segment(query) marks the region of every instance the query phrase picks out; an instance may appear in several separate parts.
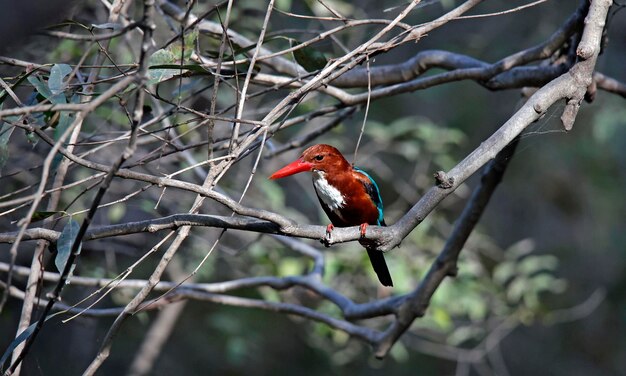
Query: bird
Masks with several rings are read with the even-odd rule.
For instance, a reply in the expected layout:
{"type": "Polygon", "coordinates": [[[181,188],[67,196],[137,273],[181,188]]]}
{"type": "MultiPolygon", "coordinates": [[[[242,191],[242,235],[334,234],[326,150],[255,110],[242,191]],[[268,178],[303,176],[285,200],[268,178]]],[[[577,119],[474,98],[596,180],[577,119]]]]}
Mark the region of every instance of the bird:
{"type": "MultiPolygon", "coordinates": [[[[349,163],[337,148],[326,144],[317,144],[306,149],[297,160],[274,172],[269,178],[273,180],[308,171],[312,172],[312,180],[315,191],[321,206],[331,222],[327,227],[328,236],[335,226],[340,227],[360,226],[361,235],[365,236],[367,225],[386,226],[383,213],[383,204],[379,188],[373,178],[365,171],[349,163]]],[[[371,263],[382,285],[387,286],[393,286],[392,279],[384,257],[383,252],[365,246],[371,263]]]]}

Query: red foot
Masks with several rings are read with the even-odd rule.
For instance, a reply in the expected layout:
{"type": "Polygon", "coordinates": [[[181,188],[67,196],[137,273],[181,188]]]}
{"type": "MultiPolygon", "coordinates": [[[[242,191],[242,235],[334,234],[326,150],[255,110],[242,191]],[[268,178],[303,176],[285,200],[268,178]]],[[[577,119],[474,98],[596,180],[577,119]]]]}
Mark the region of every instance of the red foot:
{"type": "Polygon", "coordinates": [[[327,236],[331,236],[330,235],[334,229],[334,225],[332,224],[328,224],[326,230],[326,231],[327,236]]]}
{"type": "Polygon", "coordinates": [[[328,224],[326,230],[326,235],[324,239],[322,239],[322,243],[327,247],[331,246],[330,245],[332,234],[333,229],[334,231],[334,225],[332,224],[328,224]]]}
{"type": "Polygon", "coordinates": [[[367,230],[368,224],[366,223],[362,223],[360,226],[360,233],[362,237],[365,237],[366,233],[366,228],[367,230]]]}

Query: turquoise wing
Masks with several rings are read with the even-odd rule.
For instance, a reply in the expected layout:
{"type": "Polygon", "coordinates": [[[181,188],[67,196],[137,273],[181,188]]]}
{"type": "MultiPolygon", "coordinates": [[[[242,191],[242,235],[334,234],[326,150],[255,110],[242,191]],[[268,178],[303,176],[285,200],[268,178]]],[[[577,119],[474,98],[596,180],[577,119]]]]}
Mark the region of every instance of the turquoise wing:
{"type": "Polygon", "coordinates": [[[364,184],[366,191],[369,195],[376,206],[378,210],[379,214],[377,222],[379,226],[386,226],[384,219],[383,204],[382,199],[379,188],[377,184],[373,178],[366,172],[358,167],[354,167],[354,170],[364,175],[368,178],[369,182],[364,184]]]}

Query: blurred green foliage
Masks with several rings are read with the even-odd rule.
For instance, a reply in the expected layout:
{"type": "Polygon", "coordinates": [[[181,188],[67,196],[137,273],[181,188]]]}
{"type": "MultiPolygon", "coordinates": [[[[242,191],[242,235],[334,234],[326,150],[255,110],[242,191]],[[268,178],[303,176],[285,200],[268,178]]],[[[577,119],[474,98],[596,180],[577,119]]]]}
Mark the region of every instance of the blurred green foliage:
{"type": "MultiPolygon", "coordinates": [[[[543,303],[545,296],[562,293],[566,287],[565,281],[558,277],[558,261],[554,256],[537,254],[532,239],[521,240],[504,249],[500,249],[493,240],[479,228],[466,245],[458,262],[459,272],[458,277],[445,281],[435,292],[425,316],[414,323],[411,331],[426,338],[439,338],[434,341],[464,348],[472,348],[490,334],[495,322],[511,321],[530,325],[550,310],[543,303]]],[[[375,176],[382,188],[383,199],[390,197],[402,197],[406,176],[380,180],[374,165],[394,166],[393,171],[433,171],[448,169],[456,163],[451,154],[468,139],[460,130],[447,128],[423,116],[410,116],[387,123],[368,120],[360,158],[362,167],[375,176]],[[381,163],[372,163],[373,154],[381,163]]],[[[430,213],[423,223],[406,238],[399,249],[391,251],[386,257],[394,280],[393,294],[408,293],[418,285],[445,242],[452,224],[448,222],[449,208],[430,213]]],[[[357,302],[371,300],[376,291],[376,279],[365,252],[358,244],[349,243],[333,246],[326,254],[326,282],[357,302]]],[[[295,186],[284,180],[277,182],[286,189],[297,189],[292,193],[276,188],[276,181],[261,180],[250,192],[250,200],[264,203],[272,210],[285,214],[292,205],[302,210],[302,200],[316,204],[316,199],[307,177],[298,178],[302,183],[295,186]]],[[[311,324],[312,330],[309,343],[322,351],[328,350],[332,360],[338,365],[349,363],[358,359],[365,347],[357,341],[349,341],[346,335],[321,324],[311,324]],[[330,350],[343,347],[343,351],[330,350]]],[[[271,261],[278,264],[267,265],[266,274],[296,275],[308,270],[305,260],[282,256],[271,261]]],[[[275,244],[256,243],[255,248],[261,257],[252,262],[258,267],[269,260],[264,256],[266,252],[276,252],[275,244]],[[260,244],[268,244],[265,253],[259,250],[260,244]]],[[[349,155],[351,141],[348,136],[343,137],[340,127],[338,136],[333,134],[331,143],[340,147],[349,155]]],[[[408,198],[400,211],[397,202],[392,201],[386,215],[387,221],[393,223],[393,217],[403,212],[412,201],[408,198]]],[[[391,354],[397,362],[408,361],[406,345],[398,344],[398,349],[391,354]]],[[[323,302],[316,308],[325,313],[340,317],[337,307],[327,302],[323,302]]],[[[420,191],[428,189],[433,181],[416,175],[415,183],[420,191]]],[[[311,221],[320,225],[329,222],[324,214],[318,211],[311,221]]],[[[379,326],[384,327],[384,320],[379,320],[379,326]]]]}
{"type": "MultiPolygon", "coordinates": [[[[602,364],[601,369],[618,369],[626,347],[623,333],[626,286],[622,271],[626,265],[623,188],[626,183],[626,114],[622,99],[600,92],[594,104],[582,106],[575,129],[566,136],[553,124],[554,119],[542,119],[536,137],[525,137],[513,163],[478,229],[473,233],[460,256],[458,277],[444,281],[433,297],[425,317],[415,322],[408,337],[469,350],[487,338],[499,322],[512,322],[526,327],[504,354],[516,375],[539,369],[552,374],[574,374],[567,364],[602,364]],[[536,325],[556,309],[577,304],[597,285],[611,289],[605,310],[580,326],[557,329],[536,325]]],[[[396,344],[387,363],[374,363],[369,347],[328,326],[294,317],[194,302],[180,321],[154,374],[168,374],[182,370],[204,374],[207,368],[230,374],[275,374],[286,369],[306,374],[375,373],[379,367],[388,374],[438,374],[451,373],[450,363],[419,355],[420,348],[408,340],[396,344]]],[[[387,223],[394,223],[433,183],[432,172],[452,167],[509,116],[519,98],[516,92],[489,93],[472,83],[460,83],[373,102],[356,163],[374,176],[381,187],[387,223]]],[[[550,35],[570,4],[562,1],[546,11],[536,10],[510,18],[498,17],[471,24],[458,19],[443,33],[436,32],[418,43],[376,58],[375,64],[403,61],[422,49],[441,48],[495,61],[513,49],[526,48],[550,35]]],[[[313,263],[266,236],[228,231],[194,277],[199,282],[268,275],[287,276],[308,273],[313,263]]],[[[182,43],[178,42],[162,47],[150,58],[150,83],[160,95],[171,101],[190,95],[195,99],[187,104],[203,112],[210,106],[206,94],[213,80],[201,66],[191,59],[193,53],[217,57],[220,38],[189,31],[182,43]]],[[[468,181],[450,196],[386,258],[395,282],[393,294],[409,293],[420,281],[443,246],[456,218],[476,181],[468,181]]],[[[243,202],[251,206],[273,210],[302,223],[327,224],[307,177],[276,182],[265,179],[268,172],[294,158],[300,150],[263,161],[243,202]]],[[[64,84],[72,66],[87,52],[89,62],[98,48],[87,49],[82,41],[61,40],[52,47],[39,45],[52,72],[21,72],[12,83],[32,92],[28,103],[78,103],[80,93],[64,84]]],[[[352,242],[327,249],[324,282],[359,303],[390,294],[379,287],[364,250],[352,242]]],[[[115,277],[157,241],[152,238],[130,237],[119,243],[87,242],[77,273],[94,277],[115,277]]],[[[103,209],[97,223],[106,224],[167,215],[188,209],[193,199],[167,190],[154,189],[150,194],[103,209]]],[[[84,124],[82,142],[98,141],[99,134],[122,134],[128,130],[128,114],[119,106],[103,106],[84,124]]],[[[191,115],[178,114],[168,119],[167,129],[146,128],[146,136],[189,144],[206,139],[206,128],[196,126],[191,115]]],[[[302,304],[339,318],[339,308],[297,288],[285,292],[264,288],[236,292],[243,296],[302,304]]],[[[323,27],[316,21],[298,21],[305,34],[284,32],[294,21],[274,12],[265,45],[277,50],[316,34],[323,27]]],[[[176,257],[185,272],[190,273],[204,260],[220,230],[195,229],[176,257]]],[[[103,369],[108,374],[123,373],[153,316],[143,311],[118,344],[129,351],[114,351],[113,362],[103,369]]],[[[26,161],[30,150],[38,151],[35,137],[4,125],[0,131],[0,165],[12,155],[26,161]],[[26,137],[34,141],[25,148],[15,147],[26,137]]],[[[254,41],[262,22],[266,4],[245,0],[234,6],[231,26],[254,41]]],[[[328,142],[340,148],[351,161],[364,111],[358,111],[354,117],[313,142],[328,142]]],[[[219,186],[235,198],[250,175],[249,157],[226,175],[219,186]]],[[[92,193],[74,186],[63,193],[60,206],[72,214],[88,207],[92,193]]],[[[318,1],[277,0],[277,9],[329,17],[329,11],[318,1]]],[[[296,60],[337,57],[343,51],[334,42],[315,43],[296,60]]],[[[448,0],[426,4],[409,16],[412,24],[461,2],[448,0]]],[[[324,2],[348,17],[363,18],[369,16],[363,4],[334,0],[324,2]]],[[[285,142],[314,128],[320,123],[313,121],[278,132],[268,144],[285,142]]],[[[250,117],[268,112],[277,95],[269,90],[265,96],[249,98],[250,117]]],[[[294,117],[337,102],[332,98],[311,96],[294,109],[294,117]]],[[[187,161],[162,157],[149,173],[165,174],[190,165],[187,161]]],[[[121,38],[112,41],[110,48],[117,62],[135,62],[121,38]]],[[[374,27],[352,35],[337,35],[337,40],[349,48],[360,44],[374,27]]],[[[624,55],[607,55],[604,70],[619,77],[624,55]]],[[[122,306],[132,298],[133,290],[118,290],[102,303],[122,306]]],[[[238,98],[236,90],[220,91],[217,100],[220,110],[234,104],[238,98]]],[[[153,255],[137,268],[132,277],[147,277],[161,255],[153,255]]],[[[256,46],[232,44],[224,54],[228,59],[239,58],[256,46]]],[[[136,188],[122,183],[110,190],[111,200],[122,198],[136,188]]],[[[87,154],[88,158],[107,163],[119,150],[114,147],[101,154],[87,154]]],[[[52,121],[53,112],[29,119],[40,127],[52,121]]],[[[224,123],[217,126],[216,137],[229,137],[232,126],[224,123]]],[[[190,149],[189,154],[198,161],[206,159],[206,148],[190,149]]],[[[62,360],[47,355],[40,351],[36,360],[44,365],[62,360]]],[[[67,341],[68,326],[60,325],[64,332],[44,344],[67,341]]],[[[483,11],[500,10],[505,2],[485,2],[483,11]]],[[[84,338],[74,326],[84,346],[97,342],[95,332],[84,338]]],[[[56,138],[70,120],[68,116],[54,124],[56,138]]],[[[25,183],[11,179],[4,190],[14,191],[25,183]]],[[[15,317],[0,317],[3,328],[12,328],[15,317]]],[[[386,323],[384,318],[364,323],[383,329],[386,323]]],[[[79,180],[90,175],[84,169],[70,172],[79,180]]],[[[120,74],[117,69],[103,68],[101,77],[120,74]]],[[[22,167],[11,159],[2,172],[22,167]]],[[[206,212],[230,213],[212,204],[206,212]]],[[[102,319],[98,333],[105,333],[108,323],[102,319]]],[[[246,72],[249,67],[242,65],[229,74],[246,72]]],[[[116,99],[125,104],[129,96],[122,92],[116,99]]],[[[181,176],[198,183],[191,171],[181,176]]],[[[321,59],[310,66],[311,70],[323,67],[321,59]]],[[[224,12],[209,15],[216,22],[224,12]]],[[[209,4],[198,4],[199,15],[209,4]]],[[[254,128],[243,124],[243,132],[254,128]]],[[[159,36],[161,44],[170,39],[159,36]]],[[[155,148],[151,156],[163,152],[155,148]]]]}

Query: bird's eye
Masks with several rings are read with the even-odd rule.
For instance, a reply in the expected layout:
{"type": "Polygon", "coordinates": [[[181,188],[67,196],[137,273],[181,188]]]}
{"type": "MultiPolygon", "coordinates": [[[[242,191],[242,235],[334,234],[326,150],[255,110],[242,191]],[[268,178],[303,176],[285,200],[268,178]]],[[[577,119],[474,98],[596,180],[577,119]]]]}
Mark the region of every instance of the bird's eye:
{"type": "Polygon", "coordinates": [[[322,155],[318,155],[313,158],[317,161],[319,161],[323,160],[324,156],[322,155]]]}

